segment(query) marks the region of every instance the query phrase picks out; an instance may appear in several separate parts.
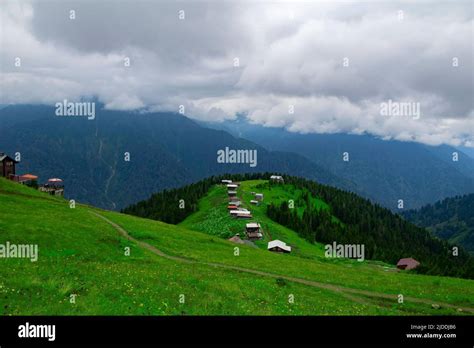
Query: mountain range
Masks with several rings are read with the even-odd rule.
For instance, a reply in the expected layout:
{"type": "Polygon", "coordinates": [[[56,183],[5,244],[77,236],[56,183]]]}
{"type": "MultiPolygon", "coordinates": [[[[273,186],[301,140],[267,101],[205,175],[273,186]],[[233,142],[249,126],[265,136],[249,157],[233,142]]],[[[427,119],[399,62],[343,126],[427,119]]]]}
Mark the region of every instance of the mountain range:
{"type": "Polygon", "coordinates": [[[54,108],[48,106],[14,105],[0,109],[0,149],[9,154],[21,153],[21,161],[16,168],[18,173],[32,173],[40,176],[40,182],[52,177],[58,177],[64,179],[66,196],[71,199],[109,209],[119,209],[148,197],[154,192],[187,184],[209,176],[224,173],[260,172],[264,171],[288,173],[313,179],[320,182],[356,191],[357,187],[350,182],[336,177],[331,173],[300,155],[283,151],[270,151],[250,141],[232,136],[227,132],[203,127],[185,116],[172,113],[144,113],[115,111],[100,109],[93,121],[83,117],[56,117],[54,108]],[[247,163],[217,163],[217,152],[226,148],[238,150],[242,149],[257,150],[257,167],[252,167],[247,163]]]}
{"type": "Polygon", "coordinates": [[[417,208],[447,197],[474,192],[474,160],[460,151],[448,146],[432,147],[410,142],[386,141],[365,135],[327,134],[299,134],[280,129],[253,125],[239,119],[218,124],[199,123],[181,114],[164,112],[152,113],[107,110],[98,105],[96,118],[90,121],[85,117],[56,117],[54,107],[41,105],[11,105],[0,108],[0,150],[11,155],[18,152],[22,155],[16,171],[22,174],[28,172],[40,176],[40,182],[52,177],[60,177],[65,181],[66,197],[104,208],[117,210],[149,197],[152,193],[185,185],[209,176],[230,173],[275,172],[303,177],[354,192],[395,211],[399,199],[404,199],[404,209],[417,208]],[[252,167],[246,163],[234,164],[217,162],[217,152],[226,148],[258,150],[258,166],[252,167]],[[459,151],[459,162],[453,162],[450,155],[454,151],[459,151]],[[350,161],[343,161],[343,152],[348,152],[350,161]]]}

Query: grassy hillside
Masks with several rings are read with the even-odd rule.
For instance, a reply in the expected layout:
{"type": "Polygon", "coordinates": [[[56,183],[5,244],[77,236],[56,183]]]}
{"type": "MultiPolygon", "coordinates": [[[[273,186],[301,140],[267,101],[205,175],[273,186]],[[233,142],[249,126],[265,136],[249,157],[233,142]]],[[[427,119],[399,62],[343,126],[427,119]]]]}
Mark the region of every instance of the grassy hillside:
{"type": "MultiPolygon", "coordinates": [[[[285,176],[286,184],[280,185],[269,184],[262,174],[259,178],[232,178],[243,182],[237,192],[244,206],[252,211],[253,219],[263,227],[265,238],[254,243],[264,249],[268,240],[281,239],[293,247],[293,254],[303,257],[319,257],[322,253],[322,243],[331,244],[335,241],[340,244],[357,244],[364,245],[366,259],[383,261],[395,265],[402,257],[414,257],[422,263],[415,272],[425,274],[458,277],[474,279],[474,259],[463,250],[459,250],[459,255],[453,257],[451,246],[446,242],[436,238],[427,231],[403,220],[397,215],[354,194],[295,177],[285,176]],[[250,201],[254,199],[252,192],[264,193],[265,199],[259,206],[251,206],[250,201]]],[[[180,222],[181,226],[225,238],[244,232],[245,221],[234,220],[227,212],[227,196],[225,186],[215,184],[220,182],[220,178],[210,178],[195,184],[197,187],[187,186],[177,191],[164,192],[138,204],[127,211],[131,213],[174,223],[180,222]],[[184,197],[188,203],[187,210],[178,208],[177,200],[184,197]]]]}
{"type": "MultiPolygon", "coordinates": [[[[39,258],[36,263],[26,259],[0,259],[0,309],[3,315],[77,314],[146,315],[310,315],[346,315],[471,314],[474,307],[474,282],[469,280],[399,273],[374,263],[346,261],[330,261],[318,257],[318,247],[305,246],[303,241],[298,242],[299,251],[291,255],[277,255],[264,250],[241,245],[239,257],[234,254],[235,245],[218,237],[177,226],[80,205],[70,209],[67,201],[52,197],[0,178],[0,243],[39,244],[39,258]],[[131,237],[124,237],[112,223],[120,225],[131,237]],[[396,299],[397,294],[404,294],[405,302],[400,305],[396,299]],[[123,250],[127,247],[131,247],[131,255],[126,257],[123,250]],[[70,303],[70,294],[77,294],[76,303],[70,303]],[[290,295],[294,295],[294,304],[287,301],[290,295]],[[180,303],[180,295],[185,295],[185,303],[180,303]],[[439,309],[431,308],[433,303],[441,305],[439,309]]],[[[271,232],[291,239],[291,231],[272,226],[271,232]]]]}
{"type": "MultiPolygon", "coordinates": [[[[266,249],[268,241],[275,239],[279,239],[284,241],[293,247],[294,254],[303,257],[321,257],[324,253],[324,249],[322,245],[317,243],[313,244],[306,241],[299,237],[297,233],[273,221],[266,216],[266,202],[274,202],[287,201],[292,198],[299,203],[302,195],[302,191],[290,185],[287,185],[272,189],[264,185],[265,180],[250,180],[242,182],[238,191],[240,195],[242,206],[252,211],[253,218],[252,221],[258,222],[262,226],[264,233],[264,238],[254,243],[261,248],[266,249]],[[264,193],[264,202],[258,206],[251,205],[249,202],[254,198],[251,192],[255,192],[264,193]]],[[[216,185],[210,189],[207,195],[199,201],[198,207],[198,211],[187,218],[178,225],[191,229],[203,232],[224,238],[228,238],[239,232],[243,238],[244,225],[250,221],[234,219],[228,214],[227,205],[228,200],[227,193],[227,189],[221,185],[216,185]]],[[[322,209],[328,209],[328,207],[322,200],[316,199],[311,204],[322,209]]],[[[304,204],[298,204],[301,213],[304,208],[304,204]]]]}

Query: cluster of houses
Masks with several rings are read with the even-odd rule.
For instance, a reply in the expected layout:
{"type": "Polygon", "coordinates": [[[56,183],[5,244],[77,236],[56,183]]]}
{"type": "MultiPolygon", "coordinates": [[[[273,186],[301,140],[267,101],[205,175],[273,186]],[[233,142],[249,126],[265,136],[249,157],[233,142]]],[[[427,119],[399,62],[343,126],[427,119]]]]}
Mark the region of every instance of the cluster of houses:
{"type": "Polygon", "coordinates": [[[226,185],[228,192],[227,191],[229,200],[228,205],[229,214],[233,217],[239,219],[251,219],[252,215],[250,211],[242,207],[241,206],[241,202],[237,196],[237,190],[240,184],[240,183],[236,182],[232,182],[232,180],[222,180],[222,183],[226,185]]]}
{"type": "Polygon", "coordinates": [[[16,164],[19,162],[2,152],[0,152],[0,177],[3,177],[18,183],[26,185],[35,188],[43,192],[46,192],[52,195],[59,196],[64,196],[64,185],[62,180],[58,178],[50,178],[47,182],[42,185],[38,185],[38,176],[32,174],[28,174],[16,175],[16,164]]]}
{"type": "MultiPolygon", "coordinates": [[[[242,207],[242,203],[237,196],[237,190],[240,184],[231,180],[223,180],[220,182],[226,186],[229,200],[228,204],[228,208],[230,215],[238,219],[251,219],[252,215],[250,211],[242,207]]],[[[263,238],[263,231],[261,225],[256,222],[250,222],[245,224],[245,234],[248,240],[242,240],[239,233],[229,239],[229,241],[239,244],[246,244],[253,241],[258,240],[263,238]]],[[[291,252],[291,247],[279,240],[273,240],[268,243],[268,250],[274,252],[280,252],[287,253],[291,252]]],[[[264,197],[263,193],[252,192],[251,194],[255,197],[250,202],[251,204],[258,205],[263,201],[264,197]]],[[[283,178],[280,176],[272,176],[271,180],[279,182],[283,182],[283,178]]]]}

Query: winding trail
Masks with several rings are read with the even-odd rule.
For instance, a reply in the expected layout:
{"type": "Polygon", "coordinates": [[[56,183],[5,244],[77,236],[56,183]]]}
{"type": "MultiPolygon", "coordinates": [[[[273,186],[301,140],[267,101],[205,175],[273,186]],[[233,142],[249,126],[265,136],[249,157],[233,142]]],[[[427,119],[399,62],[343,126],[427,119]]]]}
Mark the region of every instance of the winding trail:
{"type": "MultiPolygon", "coordinates": [[[[149,244],[141,241],[129,235],[127,231],[119,225],[102,215],[92,211],[90,213],[100,218],[115,228],[119,234],[128,240],[134,242],[141,247],[157,255],[170,260],[191,264],[198,264],[247,273],[277,279],[284,279],[288,281],[306,285],[339,293],[345,297],[361,303],[364,302],[359,299],[354,298],[353,295],[358,295],[375,298],[397,301],[398,297],[394,295],[366,290],[344,287],[336,285],[318,282],[305,279],[275,274],[247,268],[211,262],[204,262],[187,259],[182,257],[169,255],[149,244]]],[[[460,309],[465,312],[474,313],[474,308],[468,307],[463,307],[432,300],[405,296],[404,301],[429,305],[436,304],[442,307],[456,310],[460,309]]]]}

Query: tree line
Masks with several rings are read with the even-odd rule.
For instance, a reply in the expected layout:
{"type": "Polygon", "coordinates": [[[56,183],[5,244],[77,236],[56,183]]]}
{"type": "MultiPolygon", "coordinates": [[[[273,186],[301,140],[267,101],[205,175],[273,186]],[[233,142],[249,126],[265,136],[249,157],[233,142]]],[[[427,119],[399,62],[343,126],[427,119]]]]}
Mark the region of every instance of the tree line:
{"type": "Polygon", "coordinates": [[[396,214],[353,193],[320,184],[301,178],[285,176],[285,183],[292,184],[296,187],[304,190],[304,200],[309,202],[309,195],[320,198],[330,206],[329,210],[319,209],[307,204],[303,214],[298,215],[297,209],[291,209],[286,201],[278,205],[272,203],[267,206],[267,215],[273,220],[295,231],[302,237],[311,242],[318,242],[329,245],[335,241],[339,244],[365,244],[365,258],[396,264],[400,258],[413,257],[421,263],[416,272],[427,274],[460,277],[474,279],[474,259],[463,249],[458,247],[456,256],[452,245],[445,241],[435,237],[426,230],[415,225],[403,219],[400,215],[396,214]]]}

